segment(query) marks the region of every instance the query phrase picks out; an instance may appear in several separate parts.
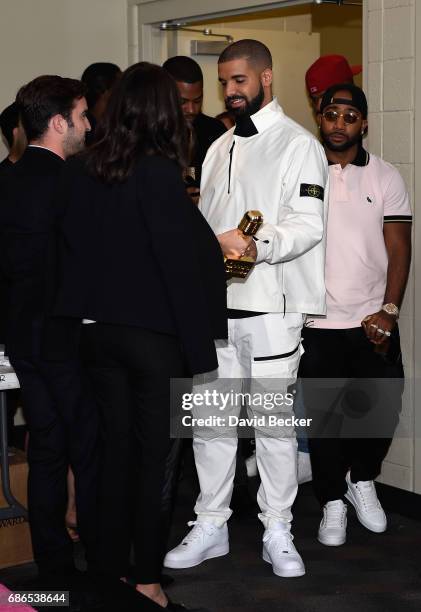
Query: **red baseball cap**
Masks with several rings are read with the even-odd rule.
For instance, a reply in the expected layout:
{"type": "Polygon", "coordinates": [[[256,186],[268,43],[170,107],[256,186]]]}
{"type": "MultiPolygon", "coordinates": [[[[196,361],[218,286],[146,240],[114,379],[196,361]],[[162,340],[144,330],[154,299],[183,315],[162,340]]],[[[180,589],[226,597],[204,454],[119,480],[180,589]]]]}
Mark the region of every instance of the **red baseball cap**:
{"type": "Polygon", "coordinates": [[[308,91],[311,96],[320,94],[335,84],[353,81],[353,76],[359,74],[362,70],[362,65],[357,65],[351,67],[345,57],[340,55],[327,55],[321,57],[313,63],[307,71],[305,77],[306,84],[308,91]]]}

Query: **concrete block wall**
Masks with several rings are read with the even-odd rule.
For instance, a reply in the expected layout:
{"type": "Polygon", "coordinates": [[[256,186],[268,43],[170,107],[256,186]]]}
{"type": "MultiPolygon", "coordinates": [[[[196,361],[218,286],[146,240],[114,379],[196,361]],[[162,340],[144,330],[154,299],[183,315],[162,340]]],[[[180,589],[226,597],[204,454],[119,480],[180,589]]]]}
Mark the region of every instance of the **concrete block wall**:
{"type": "MultiPolygon", "coordinates": [[[[395,165],[401,173],[406,183],[414,213],[416,205],[414,200],[415,186],[415,72],[416,58],[415,35],[416,0],[368,0],[364,4],[364,87],[368,95],[369,111],[369,134],[367,145],[369,150],[395,165]]],[[[400,326],[406,376],[407,376],[401,425],[383,467],[383,473],[379,480],[392,485],[409,490],[414,490],[416,470],[421,471],[421,465],[417,466],[414,459],[417,440],[415,434],[416,403],[415,398],[415,343],[420,340],[415,333],[415,261],[412,268],[400,319],[400,326]]],[[[414,242],[418,238],[414,232],[414,242]]]]}

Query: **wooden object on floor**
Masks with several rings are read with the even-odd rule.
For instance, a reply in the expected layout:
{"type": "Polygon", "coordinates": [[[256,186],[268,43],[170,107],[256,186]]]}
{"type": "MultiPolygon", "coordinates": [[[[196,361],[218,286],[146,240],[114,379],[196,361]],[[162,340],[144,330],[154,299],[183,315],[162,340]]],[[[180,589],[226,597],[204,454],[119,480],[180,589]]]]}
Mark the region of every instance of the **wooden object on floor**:
{"type": "MultiPolygon", "coordinates": [[[[32,561],[33,557],[29,526],[27,521],[21,522],[17,519],[7,519],[0,522],[0,569],[3,568],[26,563],[32,561]]],[[[28,467],[25,454],[19,450],[10,448],[8,453],[13,453],[9,456],[10,474],[11,492],[22,505],[27,507],[27,487],[28,467]]],[[[6,507],[7,503],[3,495],[0,486],[0,507],[6,507]]]]}

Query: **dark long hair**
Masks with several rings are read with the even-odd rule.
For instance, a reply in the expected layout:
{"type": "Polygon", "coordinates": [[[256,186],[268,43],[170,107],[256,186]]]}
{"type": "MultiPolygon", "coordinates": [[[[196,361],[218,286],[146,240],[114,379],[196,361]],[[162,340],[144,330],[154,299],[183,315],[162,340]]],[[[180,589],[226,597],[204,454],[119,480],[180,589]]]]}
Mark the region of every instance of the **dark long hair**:
{"type": "Polygon", "coordinates": [[[178,90],[175,82],[169,74],[159,66],[145,62],[140,62],[127,69],[114,87],[99,129],[98,140],[84,155],[89,172],[106,183],[123,182],[129,177],[138,158],[143,155],[157,155],[176,161],[182,168],[188,165],[188,133],[181,106],[178,90]]]}

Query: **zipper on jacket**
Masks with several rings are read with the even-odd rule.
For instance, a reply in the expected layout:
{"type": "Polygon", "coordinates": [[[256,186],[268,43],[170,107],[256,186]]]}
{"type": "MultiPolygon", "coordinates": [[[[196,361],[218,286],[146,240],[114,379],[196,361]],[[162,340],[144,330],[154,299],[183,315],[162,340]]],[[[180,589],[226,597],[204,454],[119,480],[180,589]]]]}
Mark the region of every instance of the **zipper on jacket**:
{"type": "Polygon", "coordinates": [[[230,193],[231,181],[231,172],[233,155],[233,151],[235,144],[235,140],[234,140],[229,152],[230,157],[229,166],[228,188],[228,194],[230,193]]]}

